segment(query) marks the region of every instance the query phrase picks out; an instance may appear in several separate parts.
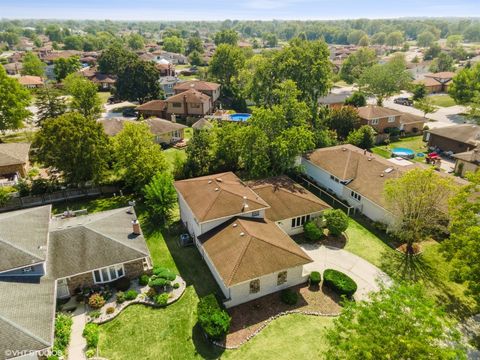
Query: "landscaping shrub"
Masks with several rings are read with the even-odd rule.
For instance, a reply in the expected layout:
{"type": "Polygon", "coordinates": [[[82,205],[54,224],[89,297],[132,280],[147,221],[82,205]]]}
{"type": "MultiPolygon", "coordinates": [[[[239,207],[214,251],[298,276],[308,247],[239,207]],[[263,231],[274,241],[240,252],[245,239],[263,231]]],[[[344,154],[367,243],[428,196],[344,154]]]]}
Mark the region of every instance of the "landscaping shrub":
{"type": "Polygon", "coordinates": [[[321,281],[321,275],[318,271],[314,271],[310,273],[309,280],[310,285],[318,285],[321,281]]]}
{"type": "Polygon", "coordinates": [[[176,274],[172,271],[170,269],[159,267],[154,267],[153,270],[153,274],[158,278],[162,278],[171,281],[175,280],[176,276],[176,274]]]}
{"type": "Polygon", "coordinates": [[[130,287],[130,279],[127,278],[127,277],[123,277],[118,279],[114,282],[114,286],[117,291],[127,291],[130,287]]]}
{"type": "Polygon", "coordinates": [[[157,293],[154,288],[150,287],[146,293],[146,296],[150,298],[154,298],[157,293]]]}
{"type": "Polygon", "coordinates": [[[151,279],[148,285],[151,287],[153,287],[156,289],[157,293],[159,289],[165,289],[168,285],[169,287],[171,283],[170,281],[163,278],[154,278],[152,281],[151,279]]]}
{"type": "Polygon", "coordinates": [[[139,285],[144,286],[148,285],[148,283],[150,279],[148,275],[144,274],[142,275],[141,275],[138,281],[139,283],[139,285]]]}
{"type": "Polygon", "coordinates": [[[90,307],[94,309],[98,309],[105,305],[105,299],[100,294],[96,293],[94,293],[94,294],[90,296],[88,303],[90,307]]]}
{"type": "Polygon", "coordinates": [[[305,236],[307,240],[312,241],[317,241],[321,239],[323,235],[323,230],[313,221],[309,221],[305,223],[303,227],[305,236]]]}
{"type": "Polygon", "coordinates": [[[99,328],[97,324],[92,323],[88,323],[85,327],[82,334],[85,339],[86,339],[87,347],[89,349],[96,349],[97,345],[98,345],[99,335],[99,328]]]}
{"type": "Polygon", "coordinates": [[[106,310],[106,314],[111,314],[115,312],[115,307],[111,306],[112,307],[108,307],[106,310]]]}
{"type": "Polygon", "coordinates": [[[221,308],[213,294],[210,294],[200,299],[197,309],[198,322],[209,338],[216,340],[221,339],[226,335],[230,326],[231,318],[226,311],[221,308]]]}
{"type": "Polygon", "coordinates": [[[345,296],[350,297],[355,293],[357,289],[357,284],[349,277],[345,274],[341,272],[331,269],[325,270],[323,275],[324,279],[324,284],[328,287],[341,295],[347,295],[345,296]]]}
{"type": "Polygon", "coordinates": [[[63,313],[57,313],[55,321],[55,336],[53,348],[57,353],[61,353],[65,354],[65,350],[66,350],[69,344],[71,333],[71,329],[73,321],[70,315],[63,313]]]}
{"type": "Polygon", "coordinates": [[[137,298],[138,294],[138,292],[136,290],[132,289],[124,293],[124,296],[125,300],[133,300],[137,298]]]}
{"type": "Polygon", "coordinates": [[[85,353],[86,357],[89,358],[93,358],[96,354],[96,349],[88,349],[85,353]]]}
{"type": "Polygon", "coordinates": [[[178,289],[180,286],[180,284],[178,283],[174,283],[173,286],[174,289],[178,289]]]}
{"type": "Polygon", "coordinates": [[[120,304],[124,302],[126,300],[125,297],[125,293],[121,291],[119,291],[118,293],[117,291],[116,298],[116,302],[120,304]]]}
{"type": "Polygon", "coordinates": [[[280,295],[281,299],[282,302],[288,305],[295,305],[298,301],[298,294],[296,291],[289,289],[285,289],[283,290],[282,290],[280,295]]]}
{"type": "Polygon", "coordinates": [[[101,313],[99,310],[95,310],[88,313],[88,315],[89,317],[94,319],[100,317],[101,313]]]}
{"type": "Polygon", "coordinates": [[[165,293],[162,294],[158,295],[157,294],[154,298],[155,303],[158,305],[164,306],[167,305],[168,300],[169,298],[169,294],[165,293]]]}
{"type": "Polygon", "coordinates": [[[334,236],[338,236],[348,228],[349,220],[348,216],[344,212],[339,209],[332,209],[324,212],[324,216],[326,220],[326,226],[330,234],[334,236]]]}

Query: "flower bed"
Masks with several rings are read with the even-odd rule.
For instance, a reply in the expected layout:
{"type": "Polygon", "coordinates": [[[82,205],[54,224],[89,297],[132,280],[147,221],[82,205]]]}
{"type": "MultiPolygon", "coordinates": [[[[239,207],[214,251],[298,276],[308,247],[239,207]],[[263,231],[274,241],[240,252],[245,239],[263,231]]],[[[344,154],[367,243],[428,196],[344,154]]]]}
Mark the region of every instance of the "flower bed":
{"type": "Polygon", "coordinates": [[[168,294],[168,299],[164,302],[158,303],[154,297],[149,296],[151,289],[148,285],[140,285],[138,280],[133,281],[132,284],[131,289],[125,292],[117,292],[97,311],[93,314],[87,316],[87,321],[97,324],[102,324],[112,320],[126,308],[133,304],[142,304],[154,307],[164,307],[178,300],[183,294],[186,288],[186,283],[178,274],[172,284],[180,284],[177,286],[173,286],[170,290],[157,295],[156,297],[168,294]],[[117,302],[117,293],[123,297],[122,302],[117,302]],[[134,298],[134,292],[139,294],[134,298]]]}

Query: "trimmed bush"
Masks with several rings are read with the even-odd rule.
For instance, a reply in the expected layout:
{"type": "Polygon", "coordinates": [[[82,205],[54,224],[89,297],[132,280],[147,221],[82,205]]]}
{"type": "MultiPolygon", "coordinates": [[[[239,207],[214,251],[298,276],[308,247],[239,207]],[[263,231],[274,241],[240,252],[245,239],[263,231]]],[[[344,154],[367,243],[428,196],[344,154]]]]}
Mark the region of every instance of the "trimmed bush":
{"type": "Polygon", "coordinates": [[[88,323],[85,327],[82,334],[85,339],[86,339],[87,347],[89,349],[96,349],[97,345],[98,345],[99,335],[99,328],[97,324],[92,323],[88,323]]]}
{"type": "Polygon", "coordinates": [[[127,278],[127,277],[123,277],[118,279],[114,282],[114,286],[117,291],[127,291],[130,287],[130,279],[127,278]]]}
{"type": "Polygon", "coordinates": [[[210,294],[200,299],[197,309],[198,322],[209,338],[216,340],[224,338],[228,331],[230,326],[231,318],[226,311],[221,308],[213,294],[210,294]]]}
{"type": "Polygon", "coordinates": [[[282,302],[288,305],[295,305],[298,301],[298,294],[296,291],[289,289],[285,289],[281,291],[280,297],[282,302]]]}
{"type": "Polygon", "coordinates": [[[139,283],[139,285],[144,286],[148,285],[150,279],[148,275],[144,274],[142,275],[141,275],[138,281],[139,283]]]}
{"type": "Polygon", "coordinates": [[[100,317],[101,313],[99,310],[95,310],[90,312],[89,311],[88,316],[91,318],[95,318],[93,319],[100,317]]]}
{"type": "Polygon", "coordinates": [[[90,296],[88,303],[90,307],[94,309],[98,309],[105,305],[105,301],[104,297],[97,293],[94,293],[94,294],[90,296]]]}
{"type": "Polygon", "coordinates": [[[115,312],[115,307],[111,306],[106,309],[106,314],[111,314],[115,312]]]}
{"type": "Polygon", "coordinates": [[[349,218],[344,212],[339,209],[332,209],[324,212],[324,216],[326,220],[326,226],[330,234],[334,236],[338,236],[342,234],[348,227],[349,223],[349,218]]]}
{"type": "Polygon", "coordinates": [[[168,286],[170,286],[171,282],[170,281],[163,278],[156,278],[152,280],[151,279],[148,285],[157,289],[158,288],[164,288],[168,286]]]}
{"type": "Polygon", "coordinates": [[[88,349],[85,353],[86,357],[90,359],[91,358],[95,357],[96,353],[96,349],[88,349]]]}
{"type": "Polygon", "coordinates": [[[151,287],[147,290],[146,295],[146,296],[150,298],[154,298],[157,293],[154,288],[151,287]]]}
{"type": "Polygon", "coordinates": [[[345,274],[341,272],[331,269],[326,269],[323,274],[324,280],[324,284],[328,287],[336,292],[341,295],[345,295],[349,297],[353,296],[357,289],[357,284],[349,277],[345,274]]]}
{"type": "Polygon", "coordinates": [[[123,303],[126,299],[125,298],[125,293],[121,291],[118,291],[116,295],[116,302],[119,304],[123,303]]]}
{"type": "Polygon", "coordinates": [[[314,271],[310,273],[309,280],[310,285],[315,286],[315,285],[319,285],[321,281],[321,275],[318,271],[314,271]]]}
{"type": "Polygon", "coordinates": [[[125,300],[133,300],[137,298],[138,294],[138,292],[136,290],[132,289],[125,292],[124,298],[125,296],[125,300]]]}
{"type": "Polygon", "coordinates": [[[70,315],[63,313],[57,313],[55,321],[55,337],[54,342],[53,349],[59,353],[65,354],[67,348],[69,344],[71,335],[71,329],[73,321],[70,315]]]}
{"type": "Polygon", "coordinates": [[[307,240],[315,242],[316,241],[320,240],[323,236],[323,230],[320,228],[318,226],[314,221],[309,221],[305,223],[303,227],[305,236],[307,240]]]}
{"type": "Polygon", "coordinates": [[[174,289],[178,289],[180,286],[180,284],[178,283],[174,283],[173,286],[174,289]]]}
{"type": "Polygon", "coordinates": [[[169,294],[165,293],[161,293],[163,294],[157,295],[154,298],[154,300],[157,305],[166,306],[169,298],[169,294]]]}
{"type": "Polygon", "coordinates": [[[176,274],[172,271],[170,269],[159,267],[154,267],[153,270],[153,274],[158,278],[162,278],[170,281],[174,281],[176,277],[176,274]]]}

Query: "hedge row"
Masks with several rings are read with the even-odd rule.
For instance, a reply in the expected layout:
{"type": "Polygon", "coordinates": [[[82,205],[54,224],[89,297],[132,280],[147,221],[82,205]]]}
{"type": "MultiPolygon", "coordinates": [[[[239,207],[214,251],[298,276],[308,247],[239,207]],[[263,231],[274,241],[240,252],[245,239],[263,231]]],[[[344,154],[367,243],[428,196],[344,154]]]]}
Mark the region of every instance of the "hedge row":
{"type": "Polygon", "coordinates": [[[200,299],[197,309],[198,321],[200,325],[210,339],[217,340],[224,338],[228,331],[230,326],[231,318],[226,311],[221,308],[213,294],[210,294],[200,299]]]}
{"type": "Polygon", "coordinates": [[[341,272],[331,269],[326,269],[323,274],[324,278],[324,284],[328,287],[341,295],[345,295],[348,297],[352,297],[355,292],[356,292],[357,288],[357,284],[349,277],[345,274],[341,272]]]}

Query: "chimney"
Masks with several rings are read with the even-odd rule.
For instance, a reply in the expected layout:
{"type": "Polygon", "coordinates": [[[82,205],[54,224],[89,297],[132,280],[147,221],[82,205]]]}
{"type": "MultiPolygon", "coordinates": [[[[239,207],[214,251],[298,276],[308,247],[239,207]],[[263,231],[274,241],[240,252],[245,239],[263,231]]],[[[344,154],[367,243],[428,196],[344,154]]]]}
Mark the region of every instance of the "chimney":
{"type": "Polygon", "coordinates": [[[171,118],[171,122],[176,123],[176,115],[173,113],[172,112],[171,118]]]}
{"type": "Polygon", "coordinates": [[[136,235],[141,235],[140,226],[140,225],[137,219],[133,219],[135,220],[132,220],[132,226],[133,230],[132,233],[136,235]]]}
{"type": "Polygon", "coordinates": [[[249,207],[248,203],[247,202],[247,196],[243,196],[243,211],[247,210],[249,207]]]}

